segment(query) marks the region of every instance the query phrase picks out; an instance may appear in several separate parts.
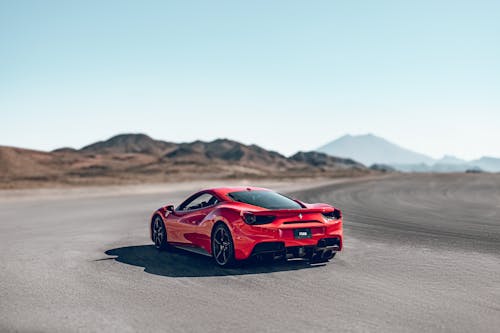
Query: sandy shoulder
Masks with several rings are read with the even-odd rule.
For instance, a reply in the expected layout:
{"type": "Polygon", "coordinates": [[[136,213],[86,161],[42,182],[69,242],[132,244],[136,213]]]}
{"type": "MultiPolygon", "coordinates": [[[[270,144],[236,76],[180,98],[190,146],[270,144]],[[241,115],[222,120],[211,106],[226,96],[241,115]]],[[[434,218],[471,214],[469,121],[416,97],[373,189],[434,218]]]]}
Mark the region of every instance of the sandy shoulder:
{"type": "Polygon", "coordinates": [[[375,178],[372,176],[349,178],[310,178],[286,180],[250,180],[246,179],[230,180],[203,180],[152,184],[99,186],[76,187],[70,188],[50,188],[28,189],[16,189],[0,190],[0,202],[14,201],[76,199],[81,198],[98,197],[121,196],[143,194],[167,194],[177,192],[192,192],[206,188],[222,186],[256,186],[270,188],[283,192],[291,192],[309,189],[332,184],[366,180],[375,178]]]}

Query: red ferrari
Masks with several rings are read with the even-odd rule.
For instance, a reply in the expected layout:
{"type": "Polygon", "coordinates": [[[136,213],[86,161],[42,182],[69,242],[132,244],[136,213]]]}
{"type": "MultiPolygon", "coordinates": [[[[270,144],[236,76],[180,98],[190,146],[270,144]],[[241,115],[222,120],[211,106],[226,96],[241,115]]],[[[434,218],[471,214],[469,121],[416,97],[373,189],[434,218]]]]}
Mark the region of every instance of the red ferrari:
{"type": "Polygon", "coordinates": [[[168,205],[155,211],[151,219],[150,230],[151,238],[157,249],[162,250],[172,246],[213,257],[216,263],[222,267],[230,267],[239,261],[255,256],[277,259],[305,258],[312,263],[326,262],[335,256],[336,252],[342,250],[342,215],[340,210],[327,204],[307,204],[267,189],[253,187],[208,188],[192,195],[177,207],[168,205]]]}

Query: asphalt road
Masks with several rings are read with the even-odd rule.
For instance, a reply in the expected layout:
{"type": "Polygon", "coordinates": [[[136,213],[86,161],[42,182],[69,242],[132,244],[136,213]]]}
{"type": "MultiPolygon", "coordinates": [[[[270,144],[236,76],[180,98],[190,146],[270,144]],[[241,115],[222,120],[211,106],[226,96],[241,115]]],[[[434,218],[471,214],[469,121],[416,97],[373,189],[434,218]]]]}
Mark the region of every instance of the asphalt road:
{"type": "Polygon", "coordinates": [[[338,184],[292,193],[307,202],[319,201],[333,203],[345,212],[345,250],[327,265],[312,267],[299,260],[276,265],[248,263],[241,268],[226,270],[216,267],[209,258],[185,252],[157,253],[148,238],[147,225],[150,212],[168,201],[178,202],[188,193],[187,189],[165,193],[146,193],[57,198],[5,199],[0,201],[0,331],[33,331],[56,332],[90,331],[255,332],[353,331],[400,332],[498,332],[500,328],[500,175],[406,175],[338,184]]]}

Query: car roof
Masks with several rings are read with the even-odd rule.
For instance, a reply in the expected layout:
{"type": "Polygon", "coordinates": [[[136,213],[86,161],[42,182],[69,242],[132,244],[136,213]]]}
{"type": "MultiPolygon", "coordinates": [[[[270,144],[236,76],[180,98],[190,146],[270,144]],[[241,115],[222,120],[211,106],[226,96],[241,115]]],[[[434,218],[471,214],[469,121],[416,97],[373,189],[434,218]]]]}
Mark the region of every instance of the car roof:
{"type": "Polygon", "coordinates": [[[253,191],[257,190],[266,191],[272,191],[272,190],[265,188],[250,186],[240,186],[236,187],[218,187],[207,189],[204,191],[209,191],[214,193],[220,196],[226,197],[229,193],[235,192],[246,191],[253,191]]]}

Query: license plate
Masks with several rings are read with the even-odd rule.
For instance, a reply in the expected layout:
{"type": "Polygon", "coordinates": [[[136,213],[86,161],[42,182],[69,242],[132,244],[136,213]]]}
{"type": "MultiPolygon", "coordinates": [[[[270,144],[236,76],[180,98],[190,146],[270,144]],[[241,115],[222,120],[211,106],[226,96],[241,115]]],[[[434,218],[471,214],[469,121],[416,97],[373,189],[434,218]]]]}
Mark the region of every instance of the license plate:
{"type": "Polygon", "coordinates": [[[308,228],[306,229],[295,229],[294,231],[294,235],[295,239],[302,239],[311,238],[312,236],[311,231],[312,230],[308,228]]]}

